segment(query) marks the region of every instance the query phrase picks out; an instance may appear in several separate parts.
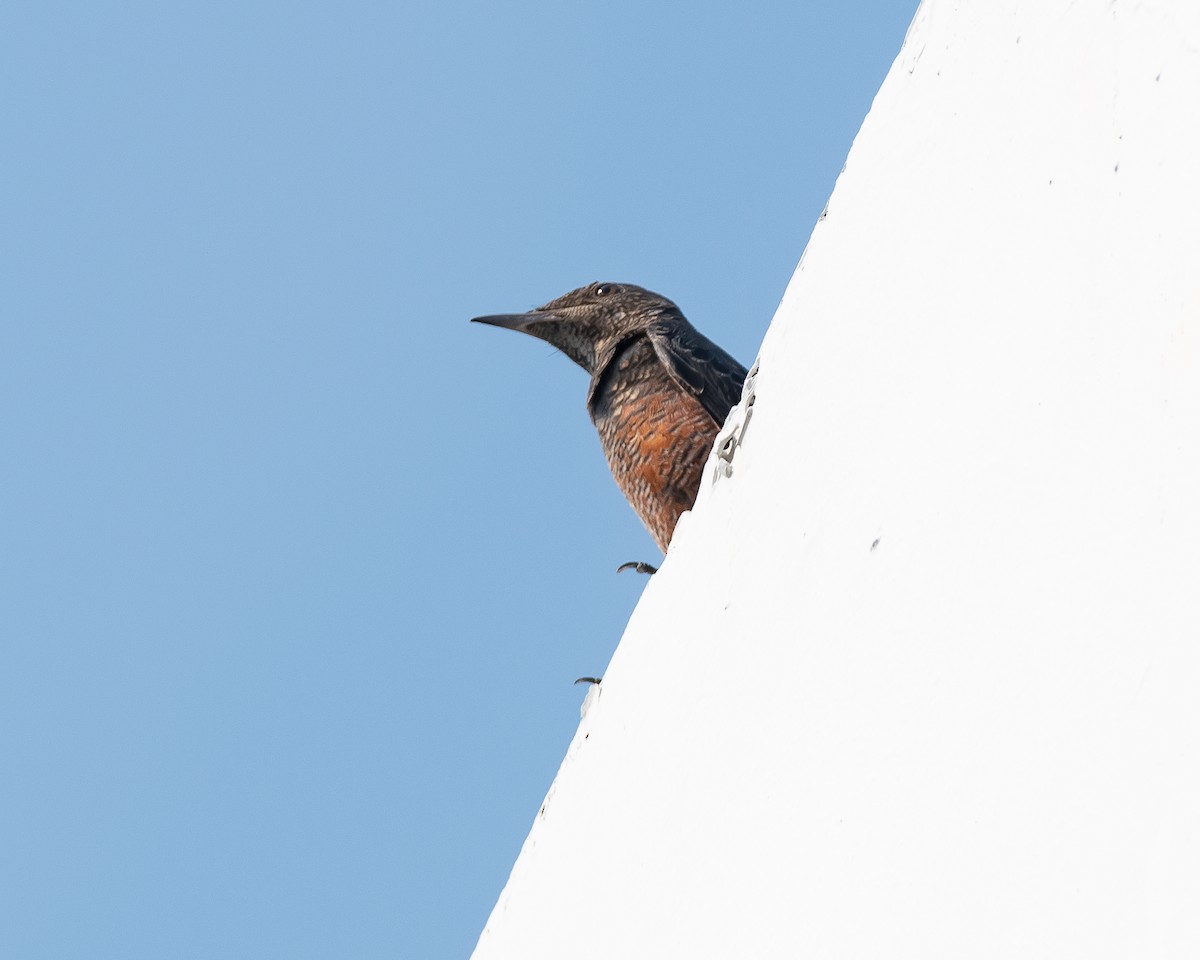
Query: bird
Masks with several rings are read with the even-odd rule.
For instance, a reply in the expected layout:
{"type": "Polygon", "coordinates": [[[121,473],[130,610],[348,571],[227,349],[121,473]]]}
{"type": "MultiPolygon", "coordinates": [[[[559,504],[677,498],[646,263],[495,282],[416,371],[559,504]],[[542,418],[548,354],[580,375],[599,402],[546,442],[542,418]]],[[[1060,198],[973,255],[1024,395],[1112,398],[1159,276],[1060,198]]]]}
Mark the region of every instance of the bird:
{"type": "MultiPolygon", "coordinates": [[[[553,345],[591,376],[585,403],[616,483],[661,550],[666,551],[680,515],[694,506],[704,465],[715,438],[731,408],[739,401],[748,369],[693,327],[675,303],[659,294],[629,283],[593,282],[527,312],[474,317],[472,322],[523,332],[553,345]]],[[[647,574],[655,571],[649,564],[622,564],[647,574]]]]}

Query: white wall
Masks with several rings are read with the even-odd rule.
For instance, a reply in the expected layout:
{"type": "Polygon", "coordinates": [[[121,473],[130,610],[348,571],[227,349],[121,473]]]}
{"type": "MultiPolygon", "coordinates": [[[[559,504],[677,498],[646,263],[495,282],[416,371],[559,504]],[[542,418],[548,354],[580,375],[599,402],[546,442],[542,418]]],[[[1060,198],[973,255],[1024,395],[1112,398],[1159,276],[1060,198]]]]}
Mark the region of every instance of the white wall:
{"type": "Polygon", "coordinates": [[[763,345],[753,416],[727,476],[705,490],[639,605],[477,947],[478,960],[664,957],[1200,957],[1200,72],[1200,5],[1193,0],[957,2],[926,0],[862,130],[763,345]]]}

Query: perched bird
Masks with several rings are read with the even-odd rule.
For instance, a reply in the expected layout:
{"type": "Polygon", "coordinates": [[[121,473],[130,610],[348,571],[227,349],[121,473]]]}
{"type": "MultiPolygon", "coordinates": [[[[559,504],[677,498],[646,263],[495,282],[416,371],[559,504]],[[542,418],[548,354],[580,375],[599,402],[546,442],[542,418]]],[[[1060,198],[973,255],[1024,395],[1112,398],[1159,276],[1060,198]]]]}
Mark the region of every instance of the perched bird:
{"type": "Polygon", "coordinates": [[[748,370],[692,327],[672,300],[634,285],[603,282],[582,287],[527,313],[477,317],[472,321],[524,332],[550,343],[586,370],[591,377],[586,408],[599,434],[603,450],[617,484],[661,549],[666,550],[680,515],[693,506],[709,450],[731,407],[738,402],[748,370]]]}

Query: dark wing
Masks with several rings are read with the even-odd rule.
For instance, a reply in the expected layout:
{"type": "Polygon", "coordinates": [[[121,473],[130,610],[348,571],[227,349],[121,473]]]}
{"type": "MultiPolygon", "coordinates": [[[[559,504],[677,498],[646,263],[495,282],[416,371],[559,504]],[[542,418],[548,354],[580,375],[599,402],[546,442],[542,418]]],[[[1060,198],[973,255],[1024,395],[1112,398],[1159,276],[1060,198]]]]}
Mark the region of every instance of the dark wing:
{"type": "Polygon", "coordinates": [[[682,317],[658,319],[647,328],[647,336],[664,367],[678,384],[696,397],[718,426],[722,425],[731,408],[740,401],[742,388],[748,371],[727,353],[697,331],[682,317]]]}

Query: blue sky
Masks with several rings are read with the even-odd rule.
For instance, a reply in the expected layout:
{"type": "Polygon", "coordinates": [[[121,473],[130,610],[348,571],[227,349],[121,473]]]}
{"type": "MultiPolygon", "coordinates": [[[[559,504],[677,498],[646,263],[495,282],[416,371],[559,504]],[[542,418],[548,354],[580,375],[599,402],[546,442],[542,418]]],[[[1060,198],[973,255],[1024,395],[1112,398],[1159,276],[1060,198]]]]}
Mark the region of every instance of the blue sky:
{"type": "Polygon", "coordinates": [[[479,935],[578,721],[578,675],[602,673],[645,581],[615,566],[660,555],[609,477],[584,408],[585,374],[536,340],[466,323],[475,314],[523,310],[596,278],[635,282],[671,296],[700,329],[748,365],[916,6],[915,0],[727,4],[62,3],[12,4],[0,18],[2,228],[0,607],[0,956],[27,958],[463,958],[479,935]]]}

